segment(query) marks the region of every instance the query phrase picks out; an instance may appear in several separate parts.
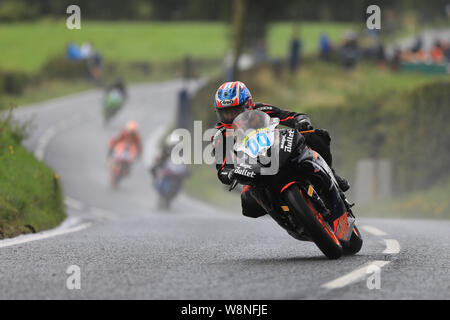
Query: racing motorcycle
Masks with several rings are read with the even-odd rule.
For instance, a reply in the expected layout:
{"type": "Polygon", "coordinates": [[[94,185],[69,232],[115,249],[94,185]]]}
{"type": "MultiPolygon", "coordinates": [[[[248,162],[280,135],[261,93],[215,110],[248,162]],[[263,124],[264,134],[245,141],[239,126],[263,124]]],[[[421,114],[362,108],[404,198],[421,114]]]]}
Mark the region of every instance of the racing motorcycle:
{"type": "Polygon", "coordinates": [[[159,196],[158,204],[158,208],[165,210],[168,210],[172,201],[177,195],[181,189],[185,177],[187,177],[189,173],[187,168],[185,164],[176,164],[169,160],[167,160],[157,172],[154,181],[154,186],[159,196]]]}
{"type": "Polygon", "coordinates": [[[111,155],[110,177],[110,181],[112,188],[117,188],[118,184],[121,179],[129,174],[130,169],[131,165],[134,161],[137,152],[136,147],[126,143],[118,143],[114,148],[111,155]]]}
{"type": "Polygon", "coordinates": [[[124,98],[123,95],[120,90],[116,89],[112,89],[106,93],[103,103],[103,110],[104,124],[107,125],[111,119],[115,116],[122,107],[124,102],[124,98]]]}
{"type": "Polygon", "coordinates": [[[238,183],[250,186],[250,194],[271,217],[295,239],[314,242],[328,259],[338,259],[344,254],[355,254],[360,251],[363,241],[360,233],[355,223],[355,217],[351,209],[353,205],[348,202],[344,194],[340,189],[331,169],[320,155],[305,144],[305,138],[301,132],[293,129],[278,129],[279,119],[269,117],[266,113],[256,110],[250,110],[240,114],[233,122],[235,139],[234,148],[235,166],[230,175],[233,182],[230,187],[230,191],[235,188],[238,183]]]}

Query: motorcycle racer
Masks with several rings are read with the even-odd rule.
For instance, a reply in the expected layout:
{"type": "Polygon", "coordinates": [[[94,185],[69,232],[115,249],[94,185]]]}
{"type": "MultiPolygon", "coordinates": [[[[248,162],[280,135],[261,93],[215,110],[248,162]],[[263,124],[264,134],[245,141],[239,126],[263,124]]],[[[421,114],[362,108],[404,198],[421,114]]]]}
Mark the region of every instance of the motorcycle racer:
{"type": "Polygon", "coordinates": [[[153,164],[150,169],[149,171],[153,178],[156,177],[156,173],[170,158],[171,153],[173,148],[179,141],[175,134],[171,133],[166,139],[160,151],[156,157],[153,164]]]}
{"type": "Polygon", "coordinates": [[[113,152],[114,148],[120,144],[126,144],[129,148],[130,156],[133,160],[138,157],[142,154],[142,145],[140,136],[138,130],[138,124],[135,120],[130,120],[124,129],[122,129],[120,133],[109,141],[109,155],[113,152]]]}
{"type": "MultiPolygon", "coordinates": [[[[219,180],[224,184],[228,185],[232,183],[231,178],[232,171],[234,167],[233,163],[227,163],[227,158],[232,160],[232,154],[233,150],[228,150],[226,141],[227,137],[227,129],[231,129],[233,120],[240,114],[246,110],[258,110],[264,112],[273,118],[280,118],[280,124],[302,131],[312,131],[309,133],[304,134],[306,144],[321,155],[330,167],[332,167],[332,155],[330,149],[331,138],[329,134],[326,130],[318,129],[313,130],[310,119],[307,114],[293,112],[281,109],[275,106],[263,103],[254,103],[252,96],[245,84],[239,81],[227,82],[221,85],[216,92],[215,97],[215,107],[219,122],[214,126],[217,131],[212,138],[216,154],[218,149],[222,151],[223,158],[221,163],[217,162],[216,165],[219,180]]],[[[243,189],[241,195],[242,212],[244,216],[256,218],[267,214],[250,195],[250,186],[246,185],[243,189]]],[[[341,190],[344,192],[349,189],[348,181],[336,175],[335,176],[341,190]]]]}

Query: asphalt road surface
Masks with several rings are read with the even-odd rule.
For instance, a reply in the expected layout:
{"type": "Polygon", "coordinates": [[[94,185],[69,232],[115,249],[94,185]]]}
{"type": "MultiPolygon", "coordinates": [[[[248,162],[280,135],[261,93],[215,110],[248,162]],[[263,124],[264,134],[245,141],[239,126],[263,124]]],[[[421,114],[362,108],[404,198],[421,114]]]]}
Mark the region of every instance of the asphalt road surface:
{"type": "Polygon", "coordinates": [[[59,174],[64,188],[69,219],[60,227],[47,232],[0,241],[0,299],[99,299],[335,299],[450,298],[450,221],[379,219],[359,219],[359,225],[366,242],[359,254],[333,261],[327,260],[314,244],[296,241],[269,218],[251,219],[243,217],[237,212],[227,212],[193,200],[183,195],[176,200],[171,213],[159,212],[156,208],[156,197],[150,186],[150,178],[146,168],[155,151],[155,142],[175,113],[176,97],[182,82],[176,81],[158,84],[132,86],[126,107],[107,128],[103,127],[100,110],[102,92],[94,91],[54,100],[18,110],[15,115],[22,120],[33,117],[34,130],[25,144],[59,174]],[[117,191],[110,190],[105,162],[108,141],[130,118],[139,121],[146,148],[145,157],[132,168],[131,176],[124,180],[117,191]],[[80,268],[80,289],[67,289],[68,269],[72,264],[80,268]]]}

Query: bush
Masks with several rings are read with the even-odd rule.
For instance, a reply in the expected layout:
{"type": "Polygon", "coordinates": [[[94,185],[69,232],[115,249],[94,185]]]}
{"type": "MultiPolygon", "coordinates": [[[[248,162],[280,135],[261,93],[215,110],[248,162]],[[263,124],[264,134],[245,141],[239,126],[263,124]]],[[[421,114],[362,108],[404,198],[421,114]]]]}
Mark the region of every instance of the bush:
{"type": "Polygon", "coordinates": [[[0,92],[5,92],[3,93],[18,95],[22,94],[26,87],[29,81],[29,77],[26,73],[19,71],[2,71],[0,74],[0,92]]]}
{"type": "Polygon", "coordinates": [[[450,176],[450,128],[448,124],[450,120],[450,81],[441,81],[420,86],[407,93],[394,91],[375,100],[366,101],[362,98],[356,99],[349,105],[326,109],[314,108],[310,110],[306,110],[319,126],[329,129],[332,135],[332,145],[335,162],[344,176],[353,177],[357,160],[367,157],[380,157],[392,160],[394,172],[394,190],[399,193],[423,189],[431,186],[450,176]]]}
{"type": "Polygon", "coordinates": [[[50,58],[47,62],[42,68],[41,73],[44,77],[49,78],[67,78],[71,79],[76,78],[86,78],[88,74],[88,71],[86,62],[82,60],[70,61],[65,56],[61,55],[50,58]]]}

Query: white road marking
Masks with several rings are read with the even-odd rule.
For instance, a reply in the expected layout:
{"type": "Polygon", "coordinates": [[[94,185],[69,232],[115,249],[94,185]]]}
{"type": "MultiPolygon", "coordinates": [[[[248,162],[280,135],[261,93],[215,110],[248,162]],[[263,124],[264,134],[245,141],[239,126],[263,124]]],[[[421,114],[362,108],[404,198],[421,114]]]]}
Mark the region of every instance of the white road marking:
{"type": "Polygon", "coordinates": [[[385,236],[388,234],[381,230],[378,229],[378,228],[371,226],[367,225],[363,225],[365,226],[360,227],[364,230],[376,236],[385,236]]]}
{"type": "Polygon", "coordinates": [[[398,254],[400,251],[400,245],[398,241],[394,239],[384,239],[384,240],[386,244],[386,248],[383,252],[383,254],[398,254]]]}
{"type": "MultiPolygon", "coordinates": [[[[341,277],[326,283],[320,287],[331,290],[344,287],[351,284],[362,280],[366,277],[368,268],[372,266],[376,266],[380,268],[390,263],[391,261],[376,260],[345,275],[341,277]]],[[[386,244],[386,248],[383,252],[383,254],[396,254],[400,252],[400,245],[398,241],[394,239],[383,239],[386,244]]],[[[361,228],[370,233],[377,236],[385,236],[388,234],[383,231],[370,225],[366,225],[361,227],[361,228]]]]}
{"type": "Polygon", "coordinates": [[[367,272],[368,268],[372,266],[376,266],[380,268],[391,262],[387,261],[376,260],[371,262],[370,263],[351,272],[341,277],[326,283],[320,287],[331,290],[341,288],[351,284],[363,280],[367,276],[367,272]]]}
{"type": "Polygon", "coordinates": [[[42,161],[44,157],[45,150],[47,145],[51,139],[56,133],[56,131],[55,127],[50,127],[45,131],[39,139],[37,145],[35,152],[35,155],[38,160],[42,161]]]}
{"type": "Polygon", "coordinates": [[[67,206],[77,210],[83,210],[84,206],[82,202],[79,201],[69,197],[65,197],[64,202],[67,206]]]}
{"type": "Polygon", "coordinates": [[[2,248],[20,244],[44,239],[62,235],[75,232],[80,231],[89,227],[93,224],[89,222],[87,222],[82,224],[67,228],[57,228],[50,231],[45,231],[40,233],[29,235],[23,235],[12,239],[8,239],[0,241],[0,248],[2,248]]]}

